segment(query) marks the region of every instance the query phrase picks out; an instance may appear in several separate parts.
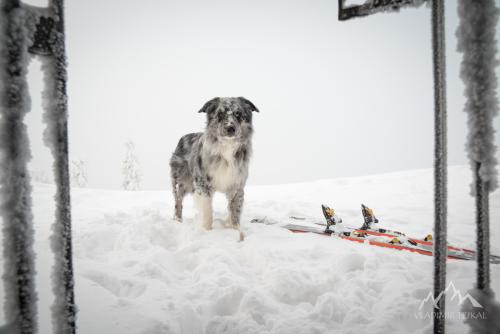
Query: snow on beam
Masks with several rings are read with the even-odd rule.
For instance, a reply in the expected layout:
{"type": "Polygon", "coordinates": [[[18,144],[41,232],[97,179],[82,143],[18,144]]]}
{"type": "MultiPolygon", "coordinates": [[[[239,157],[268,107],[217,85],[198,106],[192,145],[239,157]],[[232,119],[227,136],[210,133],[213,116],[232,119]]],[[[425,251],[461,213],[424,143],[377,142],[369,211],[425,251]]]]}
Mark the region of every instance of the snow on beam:
{"type": "Polygon", "coordinates": [[[348,6],[345,5],[346,0],[339,0],[339,21],[347,20],[352,18],[357,17],[367,16],[375,13],[382,12],[399,11],[399,9],[406,6],[418,7],[428,0],[367,0],[364,4],[360,5],[356,5],[348,6]]]}
{"type": "Polygon", "coordinates": [[[25,12],[21,8],[19,0],[0,0],[0,142],[0,200],[4,239],[3,244],[5,301],[3,306],[7,323],[0,331],[18,334],[29,334],[37,332],[37,295],[35,289],[35,268],[33,246],[34,236],[30,179],[27,169],[27,164],[31,157],[28,136],[24,119],[30,108],[30,100],[26,78],[28,62],[26,20],[25,12]]]}

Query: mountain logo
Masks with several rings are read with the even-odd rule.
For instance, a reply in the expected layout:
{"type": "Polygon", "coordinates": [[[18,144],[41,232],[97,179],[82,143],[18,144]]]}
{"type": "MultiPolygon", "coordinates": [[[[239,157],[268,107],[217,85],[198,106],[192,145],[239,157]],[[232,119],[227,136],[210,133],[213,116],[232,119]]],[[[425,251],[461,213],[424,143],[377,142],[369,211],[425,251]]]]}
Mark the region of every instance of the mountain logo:
{"type": "Polygon", "coordinates": [[[444,291],[441,291],[437,297],[438,298],[434,298],[431,290],[425,299],[423,299],[420,304],[419,309],[421,311],[425,303],[431,300],[434,308],[439,309],[438,303],[443,296],[448,292],[452,292],[451,300],[457,299],[458,304],[460,305],[467,300],[471,303],[473,307],[482,308],[483,306],[475,299],[468,293],[462,295],[460,291],[454,286],[453,282],[450,282],[444,291]]]}

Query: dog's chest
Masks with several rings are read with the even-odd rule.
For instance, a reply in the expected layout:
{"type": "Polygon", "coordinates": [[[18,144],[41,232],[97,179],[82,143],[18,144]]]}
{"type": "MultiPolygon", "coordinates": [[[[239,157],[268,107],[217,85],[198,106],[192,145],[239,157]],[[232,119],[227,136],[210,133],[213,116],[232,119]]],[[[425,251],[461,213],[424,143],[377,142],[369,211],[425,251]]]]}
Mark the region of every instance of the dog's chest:
{"type": "Polygon", "coordinates": [[[246,179],[246,172],[242,165],[235,158],[235,154],[238,146],[229,143],[227,144],[220,144],[212,148],[209,159],[210,165],[208,169],[208,173],[211,179],[211,183],[215,190],[218,191],[225,192],[231,189],[242,185],[246,179]]]}

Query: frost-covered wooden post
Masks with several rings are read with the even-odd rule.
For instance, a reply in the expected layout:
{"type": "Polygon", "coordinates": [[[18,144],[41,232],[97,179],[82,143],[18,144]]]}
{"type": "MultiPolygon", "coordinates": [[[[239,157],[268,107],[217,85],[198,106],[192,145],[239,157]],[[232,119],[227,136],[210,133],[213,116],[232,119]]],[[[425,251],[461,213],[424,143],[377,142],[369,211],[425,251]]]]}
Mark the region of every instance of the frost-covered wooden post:
{"type": "Polygon", "coordinates": [[[460,75],[465,85],[465,91],[466,101],[464,109],[468,114],[469,133],[467,140],[467,151],[473,172],[473,179],[472,192],[476,200],[477,246],[477,297],[488,313],[486,319],[477,321],[469,321],[471,327],[475,329],[488,327],[488,319],[497,318],[500,314],[493,314],[488,306],[492,304],[494,296],[490,286],[490,276],[489,259],[490,253],[489,230],[489,193],[498,187],[496,166],[493,118],[498,114],[497,79],[495,71],[497,50],[495,37],[499,11],[493,0],[480,0],[476,1],[460,0],[458,8],[460,23],[457,31],[458,45],[458,50],[463,53],[460,75]]]}
{"type": "MultiPolygon", "coordinates": [[[[447,156],[446,101],[445,68],[444,7],[444,0],[430,0],[432,8],[432,39],[433,61],[434,95],[435,146],[434,151],[434,230],[435,237],[434,244],[434,299],[445,291],[447,248],[446,240],[447,222],[447,156]]],[[[339,0],[339,20],[346,20],[354,17],[365,16],[378,12],[399,10],[402,6],[418,6],[427,1],[424,0],[376,0],[366,1],[363,5],[345,6],[345,0],[339,0]]],[[[440,298],[434,310],[434,333],[445,333],[445,298],[440,298]]]]}
{"type": "MultiPolygon", "coordinates": [[[[445,292],[446,280],[447,238],[447,139],[446,88],[445,77],[446,79],[444,20],[444,0],[432,0],[432,11],[431,15],[432,29],[433,72],[434,82],[434,134],[435,138],[434,151],[434,251],[434,299],[445,292]]],[[[445,333],[445,295],[443,295],[436,304],[434,308],[434,333],[445,333]]]]}
{"type": "Polygon", "coordinates": [[[41,56],[43,70],[45,78],[45,88],[43,92],[44,116],[46,127],[44,134],[45,143],[51,150],[54,160],[54,174],[57,187],[56,194],[56,220],[53,227],[53,234],[51,238],[51,243],[55,258],[53,273],[53,288],[55,299],[52,309],[54,333],[61,334],[76,333],[75,317],[76,311],[74,296],[74,284],[72,254],[69,162],[68,158],[67,109],[67,80],[63,0],[51,0],[46,15],[42,12],[38,15],[38,23],[33,38],[33,43],[30,51],[41,56]]]}
{"type": "Polygon", "coordinates": [[[31,206],[31,187],[27,167],[30,156],[30,151],[24,117],[31,107],[26,78],[28,59],[28,42],[24,11],[21,7],[19,0],[0,0],[0,148],[0,196],[4,238],[3,245],[5,300],[3,304],[7,323],[0,330],[10,333],[19,333],[28,334],[37,332],[37,317],[33,242],[34,238],[33,221],[31,206]]]}
{"type": "Polygon", "coordinates": [[[70,200],[70,187],[68,161],[66,72],[66,62],[63,5],[63,0],[51,0],[47,8],[40,8],[21,4],[19,0],[0,0],[2,10],[0,24],[2,31],[0,38],[2,54],[0,58],[1,88],[0,104],[2,115],[0,148],[2,153],[2,211],[4,220],[6,269],[5,281],[7,290],[6,297],[8,329],[16,333],[36,333],[36,296],[34,290],[34,270],[32,246],[33,234],[29,177],[26,168],[26,164],[29,157],[29,143],[23,120],[25,114],[29,109],[29,97],[25,76],[27,69],[28,51],[41,57],[45,77],[44,102],[44,121],[46,125],[44,140],[54,156],[54,170],[56,185],[56,216],[51,243],[55,258],[52,280],[55,301],[52,309],[54,333],[62,334],[75,333],[75,308],[73,287],[74,283],[72,261],[70,200]]]}

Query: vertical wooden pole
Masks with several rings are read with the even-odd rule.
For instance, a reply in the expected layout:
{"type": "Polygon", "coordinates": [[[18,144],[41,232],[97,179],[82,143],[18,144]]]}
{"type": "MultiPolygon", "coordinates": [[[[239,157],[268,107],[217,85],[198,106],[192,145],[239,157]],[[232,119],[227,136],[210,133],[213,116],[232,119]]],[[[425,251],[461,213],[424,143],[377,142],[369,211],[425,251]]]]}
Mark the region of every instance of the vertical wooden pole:
{"type": "Polygon", "coordinates": [[[71,206],[70,199],[70,186],[68,153],[68,125],[67,84],[64,15],[64,5],[63,0],[52,0],[49,7],[53,12],[55,22],[51,37],[51,55],[44,59],[44,68],[47,78],[46,83],[45,98],[49,99],[45,110],[49,143],[54,159],[54,169],[56,185],[56,218],[51,239],[55,258],[53,287],[55,299],[52,309],[54,330],[55,334],[74,334],[76,330],[76,310],[74,296],[74,284],[72,252],[71,206]]]}
{"type": "MultiPolygon", "coordinates": [[[[434,159],[434,232],[435,236],[434,241],[434,298],[437,298],[441,293],[445,291],[446,279],[447,239],[447,152],[446,99],[445,46],[444,23],[444,0],[432,0],[432,39],[433,61],[434,93],[434,118],[435,136],[434,159]]],[[[445,295],[443,295],[434,309],[434,333],[445,333],[445,295]]]]}
{"type": "Polygon", "coordinates": [[[24,118],[30,107],[30,100],[26,78],[28,61],[27,44],[27,33],[25,27],[25,16],[18,0],[0,0],[0,16],[2,29],[0,33],[1,52],[0,57],[0,158],[1,210],[3,220],[4,248],[4,284],[6,299],[4,304],[7,324],[4,328],[9,333],[33,334],[37,332],[37,309],[36,305],[37,297],[35,289],[35,265],[33,248],[34,236],[33,219],[31,205],[31,187],[27,164],[30,158],[29,141],[24,118]]]}
{"type": "Polygon", "coordinates": [[[477,273],[477,288],[486,292],[489,293],[490,283],[490,272],[489,261],[490,253],[489,230],[489,196],[488,187],[486,183],[482,181],[479,171],[481,166],[481,162],[476,162],[474,166],[475,197],[476,209],[476,221],[477,227],[476,231],[477,235],[477,266],[478,264],[477,273]]]}

